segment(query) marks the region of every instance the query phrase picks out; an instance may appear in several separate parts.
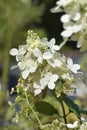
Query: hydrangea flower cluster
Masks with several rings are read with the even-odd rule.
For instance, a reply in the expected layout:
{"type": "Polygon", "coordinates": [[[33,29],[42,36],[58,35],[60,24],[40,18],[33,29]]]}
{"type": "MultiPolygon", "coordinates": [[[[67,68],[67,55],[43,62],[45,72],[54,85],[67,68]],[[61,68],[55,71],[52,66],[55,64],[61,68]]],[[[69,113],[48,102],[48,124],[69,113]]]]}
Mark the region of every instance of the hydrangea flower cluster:
{"type": "Polygon", "coordinates": [[[27,42],[27,44],[25,45],[20,45],[18,49],[14,48],[10,50],[10,53],[12,56],[16,56],[17,66],[18,67],[19,67],[21,73],[21,77],[25,82],[26,80],[26,85],[24,85],[25,89],[24,87],[25,91],[32,89],[34,92],[35,97],[36,95],[41,94],[41,93],[46,87],[50,90],[52,90],[56,89],[57,84],[60,79],[66,81],[66,80],[70,80],[72,83],[73,78],[73,74],[71,73],[78,73],[79,68],[80,70],[80,65],[76,64],[73,64],[73,62],[71,58],[67,58],[59,53],[60,48],[61,47],[55,44],[55,39],[53,38],[49,41],[48,42],[47,38],[40,39],[37,35],[37,34],[32,31],[28,31],[27,42]]]}
{"type": "MultiPolygon", "coordinates": [[[[71,58],[67,57],[60,53],[60,50],[65,44],[68,40],[73,40],[77,41],[77,47],[80,48],[84,41],[84,45],[86,43],[87,29],[87,0],[58,0],[56,4],[58,5],[50,11],[55,12],[65,12],[65,13],[61,18],[61,22],[63,23],[64,31],[61,32],[61,36],[62,36],[64,40],[63,41],[60,45],[56,45],[56,41],[54,37],[50,41],[46,38],[44,38],[40,39],[38,35],[32,31],[28,31],[26,43],[25,45],[19,45],[18,49],[16,48],[11,49],[10,52],[11,55],[16,57],[17,65],[12,68],[18,67],[20,71],[20,77],[18,81],[18,83],[16,87],[17,94],[18,94],[15,100],[15,103],[9,102],[9,104],[13,110],[13,108],[15,104],[19,104],[20,108],[20,112],[16,112],[16,115],[14,119],[17,123],[21,118],[27,119],[25,118],[31,118],[28,120],[35,119],[38,123],[38,128],[36,129],[45,130],[59,130],[61,129],[66,130],[70,129],[77,130],[86,130],[87,128],[87,120],[83,118],[85,113],[87,115],[87,111],[76,104],[68,97],[75,93],[76,94],[77,87],[76,84],[77,79],[75,79],[77,75],[78,76],[81,76],[81,72],[79,72],[80,68],[80,64],[74,64],[73,60],[71,58]],[[74,116],[71,115],[74,114],[74,116]]],[[[15,90],[13,87],[10,94],[12,94],[15,90]]],[[[22,0],[20,1],[24,1],[26,0],[22,0]]]]}
{"type": "Polygon", "coordinates": [[[77,41],[77,47],[80,48],[84,42],[84,44],[86,44],[87,36],[87,0],[78,0],[80,1],[74,0],[60,0],[56,2],[56,5],[58,5],[51,10],[51,11],[56,13],[58,12],[62,12],[66,13],[61,17],[61,22],[63,23],[64,31],[61,32],[61,36],[64,38],[71,38],[71,40],[77,41]]]}

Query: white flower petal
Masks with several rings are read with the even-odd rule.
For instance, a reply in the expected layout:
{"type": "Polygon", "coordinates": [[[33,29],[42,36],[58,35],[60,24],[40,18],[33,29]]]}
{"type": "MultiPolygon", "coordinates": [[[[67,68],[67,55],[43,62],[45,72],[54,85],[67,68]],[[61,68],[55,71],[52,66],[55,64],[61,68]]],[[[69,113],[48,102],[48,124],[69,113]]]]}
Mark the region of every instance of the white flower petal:
{"type": "Polygon", "coordinates": [[[26,52],[26,48],[25,50],[26,46],[27,45],[20,45],[19,48],[19,52],[17,53],[24,55],[26,52]]]}
{"type": "Polygon", "coordinates": [[[53,74],[50,78],[50,82],[56,82],[58,79],[58,75],[57,74],[53,74]]]}
{"type": "Polygon", "coordinates": [[[79,122],[77,121],[76,121],[73,123],[74,127],[74,128],[78,126],[79,122]]]}
{"type": "Polygon", "coordinates": [[[61,36],[66,37],[66,38],[70,37],[73,33],[71,29],[66,29],[68,30],[63,30],[65,31],[61,32],[61,36]]]}
{"type": "Polygon", "coordinates": [[[80,65],[78,64],[74,64],[74,66],[78,71],[80,69],[80,65]]]}
{"type": "Polygon", "coordinates": [[[70,21],[70,15],[68,14],[66,14],[61,17],[61,22],[66,23],[70,21]]]}
{"type": "Polygon", "coordinates": [[[71,123],[67,124],[68,129],[69,128],[74,128],[78,127],[79,122],[77,121],[76,120],[73,124],[69,124],[71,123]]]}
{"type": "Polygon", "coordinates": [[[77,33],[77,32],[81,31],[82,27],[82,25],[74,25],[72,28],[73,33],[77,33]]]}
{"type": "Polygon", "coordinates": [[[36,71],[37,67],[35,66],[36,67],[32,67],[29,69],[30,73],[34,73],[36,71]]]}
{"type": "Polygon", "coordinates": [[[40,89],[36,89],[35,88],[34,93],[35,96],[41,93],[43,91],[40,89]]]}
{"type": "Polygon", "coordinates": [[[20,65],[22,64],[22,62],[18,62],[18,64],[17,64],[20,69],[20,65]]]}
{"type": "Polygon", "coordinates": [[[18,54],[17,56],[16,54],[16,61],[18,62],[19,61],[23,61],[24,57],[22,54],[18,54]]]}
{"type": "Polygon", "coordinates": [[[63,10],[58,6],[57,6],[51,9],[52,14],[53,13],[61,12],[63,10]]]}
{"type": "Polygon", "coordinates": [[[24,79],[26,79],[27,78],[29,74],[29,70],[24,70],[22,73],[23,80],[24,79]]]}
{"type": "Polygon", "coordinates": [[[40,78],[40,82],[41,86],[46,86],[48,84],[48,80],[46,78],[42,78],[41,80],[40,78]]]}
{"type": "Polygon", "coordinates": [[[87,122],[87,120],[83,117],[81,117],[81,121],[83,122],[87,122]]]}
{"type": "Polygon", "coordinates": [[[73,60],[70,58],[68,58],[67,61],[68,66],[72,67],[73,63],[73,60]]]}
{"type": "Polygon", "coordinates": [[[55,50],[60,50],[60,46],[56,45],[54,45],[53,48],[55,50]]]}
{"type": "Polygon", "coordinates": [[[77,73],[77,69],[78,71],[80,69],[80,65],[78,64],[74,64],[71,69],[73,71],[71,72],[77,73]]]}
{"type": "Polygon", "coordinates": [[[18,54],[18,49],[14,48],[10,50],[10,55],[15,56],[18,54]]]}
{"type": "Polygon", "coordinates": [[[73,124],[68,123],[67,126],[67,128],[74,128],[73,124]]]}
{"type": "Polygon", "coordinates": [[[52,45],[55,45],[55,38],[52,38],[50,41],[51,46],[52,45]]]}
{"type": "Polygon", "coordinates": [[[42,56],[41,51],[37,48],[36,47],[33,51],[34,56],[37,57],[41,57],[42,56]]]}
{"type": "Polygon", "coordinates": [[[11,67],[11,70],[18,68],[18,65],[15,65],[11,67]]]}
{"type": "Polygon", "coordinates": [[[53,56],[51,52],[46,52],[44,53],[43,54],[43,58],[46,59],[51,59],[53,56]]]}
{"type": "Polygon", "coordinates": [[[55,83],[50,81],[48,84],[48,88],[52,90],[55,88],[55,83]]]}

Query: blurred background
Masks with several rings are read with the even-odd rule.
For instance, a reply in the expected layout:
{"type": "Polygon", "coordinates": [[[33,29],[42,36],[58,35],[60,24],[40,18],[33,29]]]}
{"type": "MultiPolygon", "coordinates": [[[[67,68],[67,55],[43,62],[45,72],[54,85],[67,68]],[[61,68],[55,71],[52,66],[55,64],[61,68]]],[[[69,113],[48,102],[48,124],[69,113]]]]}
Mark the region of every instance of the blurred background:
{"type": "MultiPolygon", "coordinates": [[[[8,93],[7,95],[7,89],[10,93],[11,88],[15,86],[17,83],[18,78],[19,74],[19,70],[18,69],[12,70],[10,69],[12,65],[15,65],[16,63],[14,58],[9,55],[9,50],[14,47],[18,47],[18,45],[22,44],[26,44],[26,38],[28,29],[29,30],[34,30],[41,38],[44,37],[48,37],[48,39],[50,39],[54,36],[57,42],[55,43],[59,44],[62,40],[60,33],[63,30],[61,21],[60,23],[60,18],[62,14],[62,13],[51,14],[50,9],[54,7],[57,0],[0,0],[0,130],[25,130],[25,127],[19,128],[12,124],[11,122],[10,113],[9,113],[7,108],[8,108],[7,102],[9,99],[8,93]],[[8,116],[7,114],[8,112],[8,116]]],[[[85,59],[87,55],[86,52],[79,53],[78,50],[76,52],[76,43],[71,44],[67,43],[65,47],[62,50],[63,54],[64,52],[66,56],[76,57],[75,58],[74,60],[78,62],[81,57],[83,56],[85,58],[82,58],[84,60],[80,60],[81,63],[83,67],[84,73],[86,66],[85,68],[86,63],[87,63],[85,59]]]]}

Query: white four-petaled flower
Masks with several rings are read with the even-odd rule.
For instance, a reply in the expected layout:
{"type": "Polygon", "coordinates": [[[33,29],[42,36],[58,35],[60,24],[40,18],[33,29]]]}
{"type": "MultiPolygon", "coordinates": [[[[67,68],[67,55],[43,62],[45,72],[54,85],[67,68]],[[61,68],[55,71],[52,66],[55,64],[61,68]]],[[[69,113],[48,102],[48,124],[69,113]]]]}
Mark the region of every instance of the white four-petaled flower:
{"type": "Polygon", "coordinates": [[[48,73],[45,74],[45,77],[40,79],[40,83],[39,84],[35,83],[34,84],[33,86],[34,90],[34,94],[35,96],[41,93],[43,89],[44,89],[47,85],[49,89],[52,90],[55,88],[55,83],[58,79],[58,75],[57,74],[53,74],[48,72],[48,73]]]}
{"type": "Polygon", "coordinates": [[[16,58],[16,59],[18,63],[18,65],[17,65],[20,69],[22,74],[22,78],[25,79],[29,76],[30,73],[34,73],[35,72],[37,68],[37,64],[35,63],[33,59],[30,59],[30,55],[28,52],[26,55],[26,49],[27,51],[26,47],[28,46],[24,45],[22,45],[18,47],[20,48],[18,49],[14,48],[10,50],[10,54],[17,57],[16,58]]]}
{"type": "Polygon", "coordinates": [[[78,64],[73,64],[73,60],[70,58],[68,58],[67,61],[67,67],[74,73],[78,73],[79,68],[80,70],[80,65],[78,64]]]}
{"type": "Polygon", "coordinates": [[[60,47],[57,45],[55,45],[55,38],[53,38],[48,42],[47,43],[48,48],[49,47],[52,52],[53,53],[58,50],[60,50],[60,47]]]}
{"type": "Polygon", "coordinates": [[[58,75],[57,74],[53,74],[48,72],[49,73],[46,73],[44,78],[40,79],[40,82],[41,86],[48,86],[49,89],[53,90],[55,87],[55,83],[58,79],[58,75]]]}
{"type": "Polygon", "coordinates": [[[38,62],[38,63],[42,63],[43,61],[43,59],[48,60],[52,58],[53,56],[53,54],[49,51],[48,50],[46,51],[42,54],[40,50],[37,48],[36,47],[33,51],[33,54],[36,58],[37,56],[38,62]]]}

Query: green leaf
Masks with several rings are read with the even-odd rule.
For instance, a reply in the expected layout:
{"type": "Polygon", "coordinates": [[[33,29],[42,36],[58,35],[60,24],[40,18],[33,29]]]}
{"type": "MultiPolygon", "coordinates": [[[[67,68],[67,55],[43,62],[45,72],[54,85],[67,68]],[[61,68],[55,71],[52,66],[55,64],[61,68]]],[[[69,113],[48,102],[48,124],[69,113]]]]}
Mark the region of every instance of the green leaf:
{"type": "Polygon", "coordinates": [[[53,96],[47,96],[42,100],[49,103],[50,104],[57,110],[58,116],[63,116],[63,115],[60,102],[59,103],[58,99],[53,96]]]}
{"type": "Polygon", "coordinates": [[[80,113],[79,106],[74,103],[66,94],[62,93],[61,95],[63,100],[72,112],[74,112],[78,117],[79,119],[80,117],[80,113]]]}
{"type": "Polygon", "coordinates": [[[44,101],[42,101],[38,102],[36,105],[35,103],[36,111],[37,111],[42,114],[51,115],[57,114],[57,110],[50,104],[44,101]]]}

